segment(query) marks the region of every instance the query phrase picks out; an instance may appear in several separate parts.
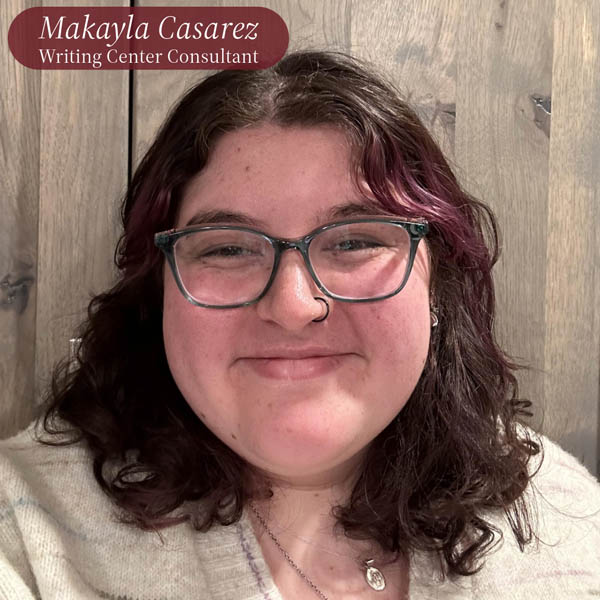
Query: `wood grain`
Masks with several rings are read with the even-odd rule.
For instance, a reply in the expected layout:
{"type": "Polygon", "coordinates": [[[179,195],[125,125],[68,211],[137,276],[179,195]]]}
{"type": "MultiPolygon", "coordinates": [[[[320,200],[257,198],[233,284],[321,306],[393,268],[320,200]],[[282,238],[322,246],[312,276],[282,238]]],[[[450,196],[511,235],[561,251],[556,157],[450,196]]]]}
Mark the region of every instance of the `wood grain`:
{"type": "Polygon", "coordinates": [[[552,45],[552,7],[542,0],[525,0],[519,4],[506,2],[464,1],[457,48],[457,101],[456,158],[462,169],[463,182],[469,191],[489,204],[497,215],[501,231],[502,254],[494,273],[498,303],[497,331],[501,344],[517,361],[527,364],[532,370],[519,372],[520,396],[532,400],[536,414],[536,424],[548,428],[542,417],[547,410],[544,394],[543,358],[547,341],[544,317],[545,259],[546,255],[549,127],[540,126],[533,97],[549,98],[551,93],[552,45]]]}
{"type": "Polygon", "coordinates": [[[598,467],[598,402],[600,351],[600,237],[598,233],[600,213],[600,4],[595,0],[556,0],[554,28],[554,55],[552,75],[552,130],[550,142],[549,187],[547,218],[547,252],[545,264],[546,287],[544,296],[547,339],[545,351],[545,392],[548,415],[547,419],[565,447],[574,451],[592,471],[598,467]]]}
{"type": "MultiPolygon", "coordinates": [[[[39,264],[36,342],[36,382],[40,395],[47,384],[51,369],[55,362],[69,353],[69,339],[84,316],[91,295],[108,287],[114,278],[112,259],[119,232],[118,219],[118,201],[126,186],[128,134],[128,72],[115,70],[42,70],[40,185],[39,200],[39,264]]],[[[85,1],[53,0],[52,5],[85,6],[85,1]]],[[[124,1],[104,0],[96,5],[129,5],[124,1]]]]}
{"type": "Polygon", "coordinates": [[[0,77],[2,81],[0,92],[0,199],[3,217],[0,221],[0,378],[1,385],[0,414],[0,437],[4,437],[24,427],[32,417],[34,403],[36,310],[38,225],[40,100],[40,72],[27,69],[15,60],[9,50],[7,37],[10,24],[17,14],[37,4],[26,0],[8,0],[0,3],[0,77]]]}
{"type": "Polygon", "coordinates": [[[453,159],[456,93],[456,49],[460,12],[460,0],[453,0],[442,3],[434,0],[424,0],[420,2],[386,2],[354,0],[352,7],[351,48],[353,54],[370,62],[380,68],[383,74],[389,78],[399,90],[402,96],[414,108],[439,144],[451,163],[453,159]]]}

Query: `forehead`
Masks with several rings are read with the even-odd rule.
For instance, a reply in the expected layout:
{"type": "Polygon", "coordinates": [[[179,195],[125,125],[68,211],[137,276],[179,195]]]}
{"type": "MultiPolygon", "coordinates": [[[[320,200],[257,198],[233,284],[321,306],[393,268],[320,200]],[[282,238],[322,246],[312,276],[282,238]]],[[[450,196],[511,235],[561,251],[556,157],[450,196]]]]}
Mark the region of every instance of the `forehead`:
{"type": "Polygon", "coordinates": [[[353,174],[351,147],[344,133],[332,127],[300,128],[265,124],[226,134],[218,141],[205,168],[189,182],[184,191],[176,226],[181,227],[194,220],[196,216],[216,212],[245,214],[254,224],[274,234],[289,235],[301,235],[311,228],[328,221],[337,209],[346,205],[370,205],[366,193],[357,188],[353,174]]]}

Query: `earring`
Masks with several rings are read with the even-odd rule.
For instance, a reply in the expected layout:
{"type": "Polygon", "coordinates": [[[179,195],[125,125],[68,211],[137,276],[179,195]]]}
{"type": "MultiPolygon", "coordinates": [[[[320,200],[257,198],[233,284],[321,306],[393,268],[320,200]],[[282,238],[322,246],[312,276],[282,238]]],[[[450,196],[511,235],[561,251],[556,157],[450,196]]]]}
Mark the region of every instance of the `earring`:
{"type": "Polygon", "coordinates": [[[437,327],[439,322],[436,310],[432,307],[432,308],[430,312],[431,328],[433,329],[433,328],[437,327]]]}

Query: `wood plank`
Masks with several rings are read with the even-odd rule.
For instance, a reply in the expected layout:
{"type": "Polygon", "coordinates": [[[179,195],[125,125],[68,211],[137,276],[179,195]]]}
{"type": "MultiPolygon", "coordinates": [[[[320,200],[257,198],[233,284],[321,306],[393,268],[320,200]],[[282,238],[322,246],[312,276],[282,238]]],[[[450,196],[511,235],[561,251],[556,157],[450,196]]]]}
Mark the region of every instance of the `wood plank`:
{"type": "MultiPolygon", "coordinates": [[[[128,72],[115,70],[47,70],[42,72],[39,237],[39,267],[38,290],[40,301],[37,308],[36,365],[38,392],[44,389],[53,364],[69,353],[69,339],[84,316],[91,295],[103,291],[114,279],[113,254],[119,233],[118,216],[119,199],[126,187],[128,144],[128,72]]],[[[51,6],[85,6],[90,4],[82,0],[52,0],[51,6]]],[[[127,1],[104,0],[95,4],[100,6],[129,5],[127,1]]]]}
{"type": "Polygon", "coordinates": [[[598,462],[599,374],[600,358],[600,237],[597,232],[600,221],[599,195],[600,180],[600,4],[596,0],[556,0],[552,100],[552,133],[550,143],[550,169],[547,220],[547,248],[545,306],[547,337],[545,361],[548,420],[552,414],[552,428],[568,448],[578,456],[590,470],[600,473],[598,462]]]}
{"type": "Polygon", "coordinates": [[[24,427],[32,419],[34,404],[34,379],[37,273],[40,103],[40,72],[28,69],[16,61],[10,52],[7,38],[9,26],[18,13],[38,4],[29,0],[6,0],[0,3],[0,80],[0,172],[0,195],[2,206],[2,218],[0,222],[0,380],[2,384],[0,404],[0,438],[9,436],[24,427]]]}
{"type": "Polygon", "coordinates": [[[454,138],[456,79],[455,55],[456,51],[456,37],[460,16],[460,0],[451,0],[444,3],[434,0],[425,0],[409,3],[373,0],[354,0],[352,5],[351,50],[353,55],[369,61],[394,83],[403,97],[416,111],[436,140],[450,161],[454,155],[454,138]]]}
{"type": "Polygon", "coordinates": [[[498,218],[502,236],[502,255],[494,272],[498,302],[497,329],[502,346],[516,359],[531,366],[532,370],[519,372],[520,396],[533,402],[536,415],[534,424],[549,432],[552,420],[544,395],[543,360],[547,335],[544,319],[545,298],[546,220],[548,185],[549,118],[544,119],[537,103],[551,97],[552,13],[545,0],[525,0],[517,5],[512,3],[469,2],[465,0],[457,47],[457,106],[456,157],[464,172],[463,180],[470,192],[490,204],[498,218]]]}

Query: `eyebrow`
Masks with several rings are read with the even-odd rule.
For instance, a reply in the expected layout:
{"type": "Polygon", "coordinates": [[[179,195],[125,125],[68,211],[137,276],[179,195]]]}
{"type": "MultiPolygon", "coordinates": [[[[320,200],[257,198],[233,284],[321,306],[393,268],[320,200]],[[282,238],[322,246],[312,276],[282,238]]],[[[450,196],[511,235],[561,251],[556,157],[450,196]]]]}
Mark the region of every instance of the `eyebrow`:
{"type": "Polygon", "coordinates": [[[370,216],[376,216],[389,215],[389,212],[384,209],[373,201],[365,198],[362,202],[349,202],[336,205],[327,210],[323,216],[326,221],[332,220],[370,216]]]}
{"type": "Polygon", "coordinates": [[[266,226],[264,222],[258,219],[253,218],[244,213],[232,211],[214,210],[200,211],[194,214],[185,225],[186,227],[198,224],[207,225],[219,223],[231,223],[250,226],[257,228],[263,228],[266,226]]]}
{"type": "MultiPolygon", "coordinates": [[[[371,200],[366,199],[361,202],[351,202],[341,203],[317,214],[315,226],[340,219],[345,219],[358,217],[390,215],[388,212],[371,200]]],[[[244,213],[235,211],[213,210],[206,210],[195,213],[188,221],[185,226],[219,224],[223,223],[244,225],[259,229],[265,230],[268,228],[264,221],[252,217],[244,213]]]]}

